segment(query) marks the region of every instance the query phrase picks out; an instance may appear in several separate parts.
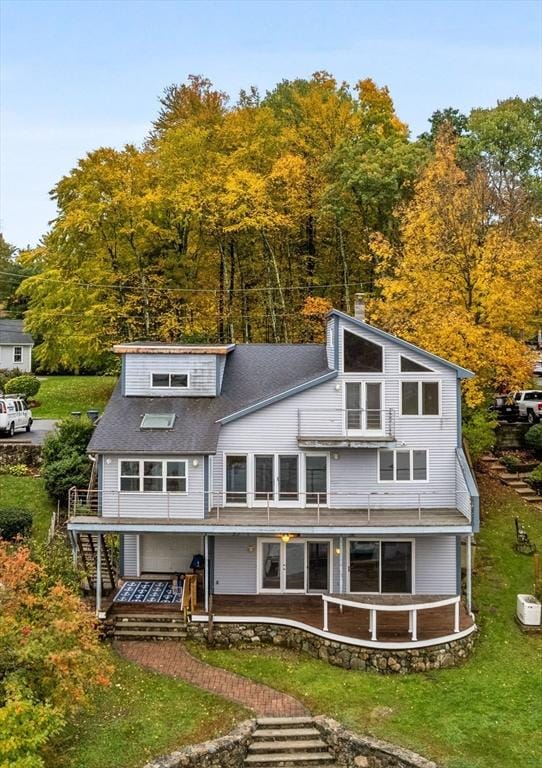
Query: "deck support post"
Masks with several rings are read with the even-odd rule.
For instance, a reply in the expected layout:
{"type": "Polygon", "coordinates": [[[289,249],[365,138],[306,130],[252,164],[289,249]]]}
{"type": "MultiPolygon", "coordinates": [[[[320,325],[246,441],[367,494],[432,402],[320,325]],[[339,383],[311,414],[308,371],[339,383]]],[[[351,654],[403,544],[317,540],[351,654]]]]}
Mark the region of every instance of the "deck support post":
{"type": "Polygon", "coordinates": [[[102,587],[102,545],[101,534],[98,532],[97,538],[96,583],[96,615],[99,616],[101,609],[102,587]]]}
{"type": "Polygon", "coordinates": [[[208,534],[204,534],[204,561],[205,565],[204,572],[204,609],[206,613],[208,613],[209,607],[209,553],[208,538],[208,534]]]}
{"type": "Polygon", "coordinates": [[[339,540],[339,590],[340,594],[344,594],[344,576],[343,572],[344,562],[343,556],[344,542],[344,537],[341,536],[339,540]]]}
{"type": "Polygon", "coordinates": [[[472,545],[472,535],[467,535],[467,552],[466,575],[466,587],[467,609],[472,618],[472,545]]]}

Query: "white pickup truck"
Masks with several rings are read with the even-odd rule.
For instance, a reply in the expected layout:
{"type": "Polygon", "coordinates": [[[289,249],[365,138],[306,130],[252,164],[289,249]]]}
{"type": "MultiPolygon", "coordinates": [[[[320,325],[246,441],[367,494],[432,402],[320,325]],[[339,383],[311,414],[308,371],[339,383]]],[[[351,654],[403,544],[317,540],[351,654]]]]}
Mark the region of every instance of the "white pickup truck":
{"type": "Polygon", "coordinates": [[[523,391],[519,391],[514,394],[514,400],[518,410],[519,419],[526,419],[531,424],[537,424],[542,418],[542,390],[527,390],[523,391]]]}

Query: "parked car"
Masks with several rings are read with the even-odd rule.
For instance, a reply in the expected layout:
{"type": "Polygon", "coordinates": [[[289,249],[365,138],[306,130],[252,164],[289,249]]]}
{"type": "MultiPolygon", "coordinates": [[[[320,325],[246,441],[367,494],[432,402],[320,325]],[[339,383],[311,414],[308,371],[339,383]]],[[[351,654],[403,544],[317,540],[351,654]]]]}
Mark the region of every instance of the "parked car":
{"type": "Polygon", "coordinates": [[[512,422],[516,421],[519,417],[519,409],[515,399],[516,393],[512,392],[496,396],[489,408],[489,410],[497,414],[497,418],[512,422]]]}
{"type": "Polygon", "coordinates": [[[10,436],[14,435],[16,430],[25,430],[29,433],[33,424],[32,413],[23,397],[17,396],[7,396],[5,397],[0,397],[0,432],[6,433],[10,436]]]}
{"type": "Polygon", "coordinates": [[[538,423],[542,417],[542,390],[526,390],[516,392],[514,398],[517,405],[520,419],[526,419],[531,424],[538,423]]]}
{"type": "Polygon", "coordinates": [[[533,367],[533,375],[537,377],[542,377],[542,360],[537,360],[539,361],[536,361],[533,367]]]}

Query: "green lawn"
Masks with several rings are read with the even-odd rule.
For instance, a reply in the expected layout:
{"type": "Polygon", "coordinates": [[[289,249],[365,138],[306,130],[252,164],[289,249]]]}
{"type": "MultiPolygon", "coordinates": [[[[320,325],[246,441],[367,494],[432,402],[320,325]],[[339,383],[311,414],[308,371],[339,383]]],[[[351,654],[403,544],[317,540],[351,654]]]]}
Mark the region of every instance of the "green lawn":
{"type": "Polygon", "coordinates": [[[482,631],[473,656],[462,668],[399,677],[346,671],[302,655],[270,648],[249,650],[209,651],[197,645],[190,646],[194,653],[209,662],[240,673],[291,693],[304,701],[314,713],[329,714],[357,732],[372,734],[416,750],[450,768],[539,768],[542,764],[542,637],[524,636],[514,623],[516,592],[531,592],[533,579],[533,559],[514,552],[514,515],[518,513],[542,550],[542,514],[526,506],[517,496],[494,481],[482,478],[484,522],[476,555],[475,597],[480,609],[477,619],[482,631]]]}
{"type": "Polygon", "coordinates": [[[42,379],[40,389],[35,399],[41,404],[33,409],[34,418],[59,419],[70,415],[71,411],[79,411],[85,414],[88,409],[94,409],[103,410],[109,399],[116,382],[116,378],[112,376],[52,376],[42,379]]]}
{"type": "Polygon", "coordinates": [[[95,696],[90,710],[78,715],[65,731],[61,740],[53,745],[47,758],[47,768],[140,768],[151,758],[185,745],[209,739],[227,732],[239,721],[248,716],[244,710],[222,699],[196,689],[182,682],[139,668],[111,652],[115,670],[111,687],[100,690],[95,696]]]}
{"type": "Polygon", "coordinates": [[[51,521],[52,512],[56,509],[56,504],[50,499],[43,486],[42,478],[30,477],[14,477],[0,474],[0,505],[6,507],[18,507],[29,509],[33,515],[33,525],[32,534],[34,538],[41,541],[45,540],[51,521]]]}

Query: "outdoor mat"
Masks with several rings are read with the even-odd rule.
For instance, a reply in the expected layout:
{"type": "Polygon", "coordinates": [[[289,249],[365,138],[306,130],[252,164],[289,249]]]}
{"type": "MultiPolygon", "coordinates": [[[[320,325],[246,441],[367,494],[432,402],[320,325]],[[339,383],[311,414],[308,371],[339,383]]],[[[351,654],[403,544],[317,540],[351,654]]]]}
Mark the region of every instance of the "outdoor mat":
{"type": "Polygon", "coordinates": [[[175,603],[181,601],[181,594],[173,591],[171,582],[167,581],[126,581],[114,598],[113,602],[130,603],[175,603]]]}

